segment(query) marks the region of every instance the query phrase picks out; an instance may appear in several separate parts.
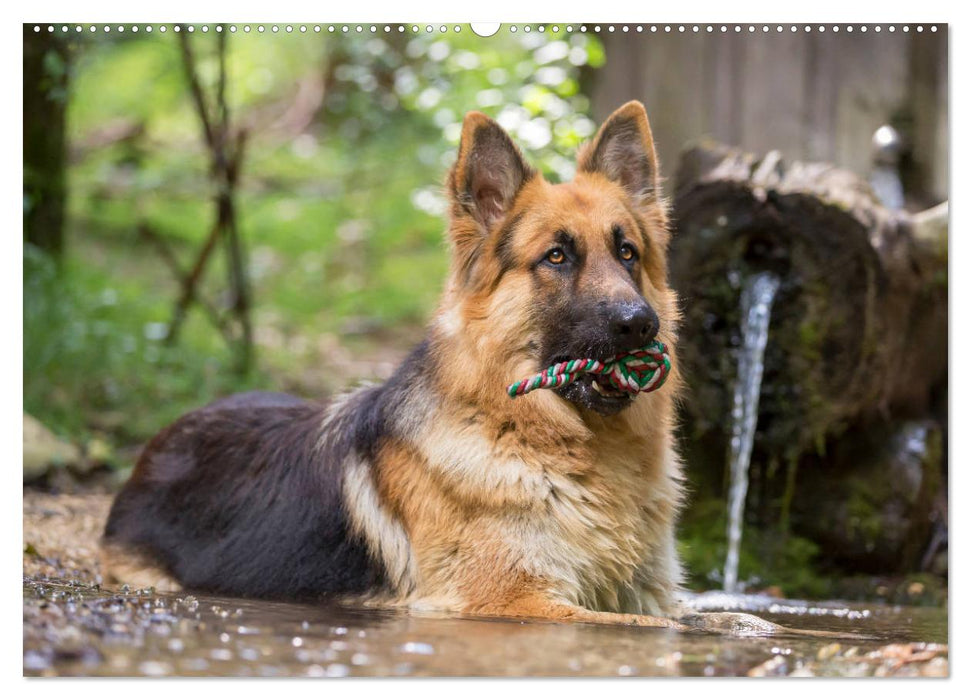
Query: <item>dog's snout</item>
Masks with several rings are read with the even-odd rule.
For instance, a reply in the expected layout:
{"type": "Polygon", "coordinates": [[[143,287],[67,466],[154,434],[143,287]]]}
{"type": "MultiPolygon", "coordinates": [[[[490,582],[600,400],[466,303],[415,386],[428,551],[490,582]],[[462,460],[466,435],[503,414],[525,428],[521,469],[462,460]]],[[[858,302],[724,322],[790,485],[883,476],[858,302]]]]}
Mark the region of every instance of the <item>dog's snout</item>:
{"type": "Polygon", "coordinates": [[[615,305],[610,311],[610,330],[616,343],[622,352],[639,348],[651,342],[655,337],[659,329],[659,319],[653,308],[645,302],[627,303],[615,305]]]}

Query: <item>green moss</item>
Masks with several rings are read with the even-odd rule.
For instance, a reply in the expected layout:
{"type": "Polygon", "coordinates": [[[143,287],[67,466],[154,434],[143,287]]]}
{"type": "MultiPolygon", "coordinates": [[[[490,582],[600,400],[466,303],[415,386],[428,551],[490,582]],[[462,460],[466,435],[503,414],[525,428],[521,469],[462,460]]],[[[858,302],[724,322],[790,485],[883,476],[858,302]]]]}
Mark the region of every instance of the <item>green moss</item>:
{"type": "MultiPolygon", "coordinates": [[[[741,581],[749,581],[752,588],[778,587],[786,597],[825,597],[831,589],[832,582],[829,576],[817,569],[815,563],[819,550],[819,546],[810,540],[773,530],[750,527],[744,529],[739,558],[739,577],[741,581]]],[[[696,590],[720,588],[727,546],[726,525],[726,505],[722,499],[706,498],[692,504],[682,520],[679,533],[679,552],[686,569],[689,586],[696,590]]]]}
{"type": "Polygon", "coordinates": [[[875,547],[883,528],[883,518],[880,507],[887,497],[886,493],[888,488],[885,481],[875,480],[851,479],[847,481],[848,490],[846,503],[847,515],[847,520],[846,524],[851,538],[862,540],[867,548],[875,547]]]}
{"type": "Polygon", "coordinates": [[[807,316],[799,325],[798,330],[799,341],[804,359],[809,362],[818,362],[822,357],[821,344],[822,346],[823,333],[815,319],[807,316]]]}

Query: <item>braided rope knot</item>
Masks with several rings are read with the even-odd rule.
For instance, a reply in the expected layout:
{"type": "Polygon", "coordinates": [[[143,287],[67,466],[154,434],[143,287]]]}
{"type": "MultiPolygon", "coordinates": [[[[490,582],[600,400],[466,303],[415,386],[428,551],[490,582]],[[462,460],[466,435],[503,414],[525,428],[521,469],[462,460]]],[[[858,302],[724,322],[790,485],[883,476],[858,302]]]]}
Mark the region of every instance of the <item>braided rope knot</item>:
{"type": "Polygon", "coordinates": [[[606,362],[590,359],[577,359],[558,363],[537,374],[507,386],[507,392],[512,399],[540,388],[553,389],[568,385],[584,374],[594,374],[594,380],[613,389],[631,394],[654,391],[663,385],[671,369],[671,365],[666,346],[661,342],[656,340],[645,347],[618,355],[606,362]]]}

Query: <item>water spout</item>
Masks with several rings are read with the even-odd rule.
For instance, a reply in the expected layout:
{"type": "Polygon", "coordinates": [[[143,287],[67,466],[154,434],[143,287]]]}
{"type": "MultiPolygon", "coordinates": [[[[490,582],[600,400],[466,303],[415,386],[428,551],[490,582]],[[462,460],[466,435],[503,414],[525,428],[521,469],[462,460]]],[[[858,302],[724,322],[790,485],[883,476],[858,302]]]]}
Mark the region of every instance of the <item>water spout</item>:
{"type": "Polygon", "coordinates": [[[779,286],[779,279],[769,271],[751,276],[747,281],[741,295],[741,307],[743,342],[738,359],[738,371],[733,397],[730,477],[731,483],[729,496],[728,545],[724,571],[724,591],[736,592],[738,581],[738,563],[746,496],[748,488],[748,474],[757,419],[763,369],[763,358],[768,336],[771,307],[779,286]]]}

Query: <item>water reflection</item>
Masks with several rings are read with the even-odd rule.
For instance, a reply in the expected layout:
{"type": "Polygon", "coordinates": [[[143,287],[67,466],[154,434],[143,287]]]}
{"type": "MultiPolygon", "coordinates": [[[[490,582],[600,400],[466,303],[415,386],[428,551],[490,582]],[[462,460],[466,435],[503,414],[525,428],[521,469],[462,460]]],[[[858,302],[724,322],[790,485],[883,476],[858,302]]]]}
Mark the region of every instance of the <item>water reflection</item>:
{"type": "MultiPolygon", "coordinates": [[[[163,596],[144,591],[121,595],[64,581],[24,580],[24,671],[25,675],[262,676],[628,676],[731,675],[811,669],[830,640],[750,638],[742,639],[703,634],[680,634],[665,630],[591,625],[472,619],[439,614],[349,608],[332,604],[307,605],[201,596],[163,596]],[[769,663],[782,654],[786,664],[769,663]]],[[[806,629],[865,631],[876,639],[834,652],[832,660],[849,651],[860,671],[872,672],[881,667],[865,659],[891,641],[944,642],[946,635],[946,613],[940,609],[861,606],[777,600],[766,596],[692,596],[687,602],[698,609],[736,609],[756,612],[773,621],[806,629]],[[841,611],[869,611],[857,617],[841,611]]],[[[943,656],[942,650],[924,645],[917,651],[925,667],[943,656]]]]}

